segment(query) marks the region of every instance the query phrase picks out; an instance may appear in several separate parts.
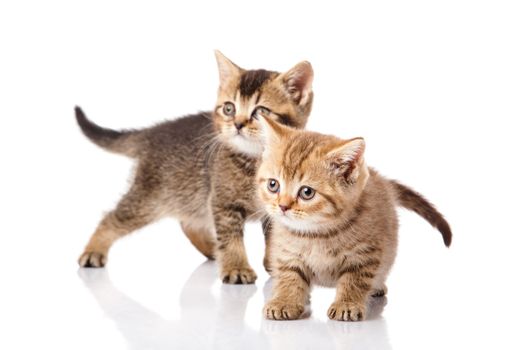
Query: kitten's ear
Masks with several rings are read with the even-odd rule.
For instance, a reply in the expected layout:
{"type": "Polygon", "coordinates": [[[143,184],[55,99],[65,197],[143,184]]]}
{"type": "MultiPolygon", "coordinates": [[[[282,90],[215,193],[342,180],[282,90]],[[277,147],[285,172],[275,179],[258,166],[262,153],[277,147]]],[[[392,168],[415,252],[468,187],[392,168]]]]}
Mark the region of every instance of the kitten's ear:
{"type": "Polygon", "coordinates": [[[289,128],[274,121],[267,117],[261,116],[257,118],[260,125],[260,130],[265,147],[279,142],[286,134],[290,132],[289,128]]]}
{"type": "Polygon", "coordinates": [[[348,180],[355,181],[358,175],[353,171],[364,163],[364,158],[365,142],[363,138],[359,137],[344,142],[343,144],[330,151],[327,156],[329,166],[332,171],[348,180]]]}
{"type": "Polygon", "coordinates": [[[227,84],[232,79],[236,77],[241,73],[242,69],[230,60],[219,51],[215,49],[215,54],[218,66],[220,82],[220,85],[223,86],[227,84]]]}
{"type": "Polygon", "coordinates": [[[293,68],[286,72],[281,74],[281,78],[285,89],[295,102],[300,105],[305,104],[310,98],[312,90],[312,83],[314,74],[311,64],[307,61],[303,61],[294,66],[293,68]]]}

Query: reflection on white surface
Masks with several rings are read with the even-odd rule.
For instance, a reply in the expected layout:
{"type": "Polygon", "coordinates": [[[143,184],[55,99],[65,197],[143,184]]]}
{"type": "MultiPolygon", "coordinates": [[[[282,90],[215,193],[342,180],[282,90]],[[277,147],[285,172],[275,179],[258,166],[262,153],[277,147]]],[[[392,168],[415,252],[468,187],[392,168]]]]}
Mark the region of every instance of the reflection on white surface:
{"type": "MultiPolygon", "coordinates": [[[[310,317],[306,319],[294,321],[273,321],[262,318],[262,333],[268,337],[272,349],[293,349],[298,347],[316,349],[391,349],[387,335],[386,321],[380,317],[387,302],[387,297],[370,299],[367,321],[359,322],[344,322],[328,320],[323,321],[310,317]]],[[[265,300],[271,296],[271,279],[269,279],[264,287],[265,300]]]]}
{"type": "Polygon", "coordinates": [[[246,327],[244,323],[244,315],[248,300],[256,293],[256,285],[240,286],[223,285],[219,299],[212,295],[211,288],[217,278],[216,269],[214,263],[206,262],[197,268],[186,282],[179,297],[181,309],[181,316],[179,320],[167,320],[144,307],[114,287],[105,269],[79,269],[79,275],[104,311],[114,322],[132,349],[171,348],[190,349],[215,348],[224,349],[241,348],[245,345],[253,346],[260,343],[256,338],[259,333],[246,327]]]}
{"type": "MultiPolygon", "coordinates": [[[[129,297],[114,286],[106,269],[79,269],[78,274],[106,315],[113,321],[131,349],[160,349],[164,348],[191,349],[291,349],[295,348],[314,349],[391,349],[388,340],[386,322],[380,315],[386,303],[386,298],[371,299],[369,318],[366,322],[352,323],[332,321],[321,321],[311,317],[307,319],[295,321],[271,321],[261,318],[260,329],[254,329],[244,321],[249,300],[256,294],[257,289],[256,285],[221,285],[219,296],[214,295],[211,288],[217,280],[216,264],[212,262],[205,262],[196,269],[185,283],[179,296],[180,306],[180,318],[176,320],[167,320],[129,297]]],[[[264,288],[265,298],[269,293],[271,281],[267,281],[264,288]]]]}

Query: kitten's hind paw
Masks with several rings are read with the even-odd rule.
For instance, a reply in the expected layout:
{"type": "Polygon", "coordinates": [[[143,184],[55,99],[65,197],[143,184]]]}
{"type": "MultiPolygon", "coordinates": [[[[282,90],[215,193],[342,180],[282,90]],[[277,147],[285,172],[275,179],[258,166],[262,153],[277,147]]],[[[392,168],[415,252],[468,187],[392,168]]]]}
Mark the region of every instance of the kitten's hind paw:
{"type": "Polygon", "coordinates": [[[270,300],[265,306],[263,312],[266,318],[272,320],[295,320],[300,318],[304,311],[304,306],[300,304],[289,303],[276,300],[270,300]]]}
{"type": "Polygon", "coordinates": [[[107,258],[105,254],[96,252],[85,251],[80,257],[78,260],[80,267],[90,267],[99,268],[104,267],[107,261],[107,258]]]}
{"type": "Polygon", "coordinates": [[[257,278],[255,271],[249,267],[243,267],[245,268],[231,269],[227,269],[222,271],[221,276],[223,283],[232,284],[253,284],[257,278]]]}
{"type": "Polygon", "coordinates": [[[382,297],[386,295],[388,291],[387,287],[386,286],[382,286],[384,287],[378,289],[374,289],[371,295],[373,297],[382,297]]]}
{"type": "Polygon", "coordinates": [[[343,302],[335,301],[330,307],[327,313],[328,317],[333,320],[346,321],[360,321],[364,319],[366,310],[364,305],[360,305],[356,303],[350,302],[343,302]]]}

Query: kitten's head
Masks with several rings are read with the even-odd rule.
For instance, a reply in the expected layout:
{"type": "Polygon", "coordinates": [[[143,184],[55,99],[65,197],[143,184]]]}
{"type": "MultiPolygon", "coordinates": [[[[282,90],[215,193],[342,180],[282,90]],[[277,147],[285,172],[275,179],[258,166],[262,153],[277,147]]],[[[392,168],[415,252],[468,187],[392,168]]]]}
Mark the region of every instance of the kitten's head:
{"type": "Polygon", "coordinates": [[[258,193],[267,213],[276,221],[297,232],[321,234],[345,222],[355,209],[358,199],[367,183],[369,172],[364,160],[365,141],[361,138],[343,140],[335,137],[312,132],[296,130],[283,126],[262,117],[260,122],[266,142],[257,178],[258,193]]]}
{"type": "Polygon", "coordinates": [[[274,72],[261,69],[257,70],[244,70],[236,65],[218,51],[215,52],[219,70],[220,84],[216,106],[213,114],[214,124],[222,141],[232,146],[236,151],[253,156],[260,156],[263,149],[263,144],[259,130],[259,125],[255,120],[260,117],[264,116],[282,124],[297,128],[304,128],[311,110],[313,95],[312,89],[313,71],[310,63],[305,61],[301,62],[285,73],[274,72]]]}

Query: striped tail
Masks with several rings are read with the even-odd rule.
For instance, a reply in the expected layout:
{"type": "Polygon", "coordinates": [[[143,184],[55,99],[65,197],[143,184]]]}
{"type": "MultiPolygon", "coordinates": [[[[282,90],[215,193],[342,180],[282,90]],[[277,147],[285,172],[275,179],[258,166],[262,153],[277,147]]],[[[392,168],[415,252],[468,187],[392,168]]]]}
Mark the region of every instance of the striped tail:
{"type": "Polygon", "coordinates": [[[136,157],[136,135],[140,132],[135,130],[130,130],[118,131],[102,127],[94,123],[88,119],[80,107],[76,106],[75,109],[76,119],[79,126],[85,136],[95,144],[109,151],[129,156],[130,157],[136,157]]]}
{"type": "Polygon", "coordinates": [[[391,180],[391,184],[392,184],[397,196],[397,201],[400,206],[415,212],[426,220],[442,234],[444,244],[448,247],[450,246],[452,239],[452,234],[450,226],[441,213],[427,200],[420,194],[414,191],[408,187],[395,181],[391,180]]]}

